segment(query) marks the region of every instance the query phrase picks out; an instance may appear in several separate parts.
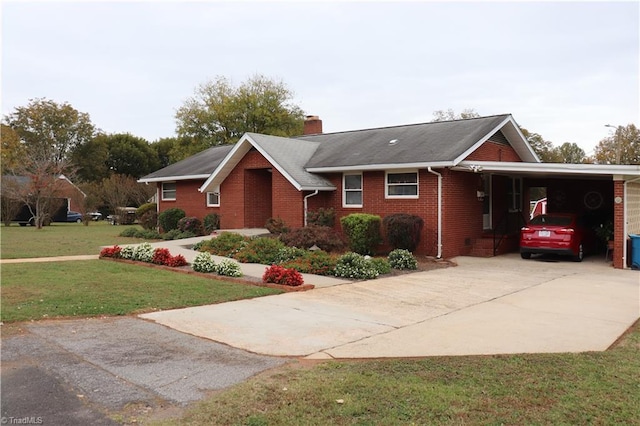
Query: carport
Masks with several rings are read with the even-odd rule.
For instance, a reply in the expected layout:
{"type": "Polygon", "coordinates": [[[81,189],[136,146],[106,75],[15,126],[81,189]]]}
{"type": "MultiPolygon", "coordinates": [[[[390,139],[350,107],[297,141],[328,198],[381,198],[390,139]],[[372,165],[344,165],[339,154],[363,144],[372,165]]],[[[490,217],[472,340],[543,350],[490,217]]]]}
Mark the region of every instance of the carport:
{"type": "MultiPolygon", "coordinates": [[[[455,169],[481,173],[484,181],[491,182],[494,176],[507,177],[513,185],[513,190],[509,195],[514,201],[509,208],[519,209],[525,217],[528,213],[528,202],[530,195],[537,188],[545,188],[549,211],[558,211],[572,212],[582,215],[592,227],[611,221],[614,229],[612,260],[614,268],[626,268],[630,266],[628,240],[630,234],[640,234],[640,165],[614,165],[502,162],[463,161],[455,169]]],[[[495,189],[489,184],[489,206],[497,205],[492,198],[495,189]]],[[[493,223],[489,218],[485,223],[493,223]]]]}

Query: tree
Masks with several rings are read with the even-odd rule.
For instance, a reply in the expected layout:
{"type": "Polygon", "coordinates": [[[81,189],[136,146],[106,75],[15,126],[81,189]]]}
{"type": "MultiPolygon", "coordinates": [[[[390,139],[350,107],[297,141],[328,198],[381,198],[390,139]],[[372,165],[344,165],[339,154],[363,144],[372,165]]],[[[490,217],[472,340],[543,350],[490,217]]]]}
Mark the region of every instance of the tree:
{"type": "Polygon", "coordinates": [[[557,157],[559,163],[568,163],[577,164],[584,163],[586,159],[586,152],[575,143],[564,142],[560,147],[554,148],[556,159],[557,157]]]}
{"type": "Polygon", "coordinates": [[[538,156],[542,162],[558,162],[558,157],[552,142],[544,140],[544,139],[540,134],[536,133],[531,133],[526,128],[520,127],[521,132],[534,151],[538,156]]]}
{"type": "Polygon", "coordinates": [[[99,196],[105,205],[116,215],[119,207],[133,206],[137,207],[147,202],[152,197],[156,190],[155,186],[148,185],[137,183],[136,179],[130,176],[118,174],[114,174],[100,182],[99,196]]]}
{"type": "Polygon", "coordinates": [[[450,108],[446,110],[437,110],[433,112],[433,118],[432,122],[448,121],[464,119],[476,118],[481,116],[472,108],[468,108],[463,110],[460,114],[456,114],[453,109],[450,108]]]}
{"type": "Polygon", "coordinates": [[[246,132],[254,132],[280,136],[301,135],[303,127],[303,111],[291,102],[293,94],[282,82],[272,80],[260,75],[256,75],[237,87],[232,86],[231,81],[221,76],[198,86],[193,97],[187,100],[176,112],[177,130],[178,137],[189,137],[199,149],[217,145],[235,143],[246,132]]]}
{"type": "Polygon", "coordinates": [[[1,145],[0,150],[0,154],[3,170],[12,170],[21,163],[21,159],[24,154],[23,150],[24,148],[16,131],[9,126],[1,123],[0,134],[0,141],[1,145]]]}
{"type": "Polygon", "coordinates": [[[107,161],[109,154],[109,150],[105,136],[101,134],[95,137],[91,140],[77,147],[72,154],[72,161],[76,168],[76,175],[81,182],[99,182],[110,175],[110,171],[107,165],[107,161]]]}
{"type": "Polygon", "coordinates": [[[599,164],[620,164],[635,165],[640,164],[640,133],[637,127],[633,123],[626,126],[618,126],[614,135],[605,138],[601,140],[595,149],[594,156],[595,161],[599,164]]]}
{"type": "Polygon", "coordinates": [[[162,138],[150,145],[156,152],[159,162],[159,167],[165,167],[202,151],[210,147],[204,143],[197,143],[193,138],[184,136],[182,137],[162,138]]]}
{"type": "Polygon", "coordinates": [[[122,174],[138,178],[159,169],[159,163],[156,152],[145,139],[127,133],[125,134],[115,134],[100,137],[106,140],[108,152],[106,163],[107,167],[111,173],[122,174]]]}
{"type": "Polygon", "coordinates": [[[56,164],[62,163],[70,159],[71,152],[77,147],[91,140],[96,130],[88,114],[79,112],[67,103],[59,104],[49,99],[32,99],[26,107],[17,107],[14,112],[6,116],[4,120],[19,136],[30,157],[42,160],[46,159],[56,164]]]}

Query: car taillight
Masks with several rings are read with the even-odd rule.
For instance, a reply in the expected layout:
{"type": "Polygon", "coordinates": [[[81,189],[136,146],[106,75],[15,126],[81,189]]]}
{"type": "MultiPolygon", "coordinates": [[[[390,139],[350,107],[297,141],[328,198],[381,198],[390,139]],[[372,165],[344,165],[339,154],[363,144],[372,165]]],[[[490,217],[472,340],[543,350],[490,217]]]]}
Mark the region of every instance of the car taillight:
{"type": "Polygon", "coordinates": [[[528,227],[523,227],[522,229],[521,227],[521,232],[526,233],[531,233],[535,232],[534,230],[528,227]]]}
{"type": "Polygon", "coordinates": [[[554,231],[558,234],[572,234],[575,232],[574,229],[570,228],[564,228],[554,231]]]}

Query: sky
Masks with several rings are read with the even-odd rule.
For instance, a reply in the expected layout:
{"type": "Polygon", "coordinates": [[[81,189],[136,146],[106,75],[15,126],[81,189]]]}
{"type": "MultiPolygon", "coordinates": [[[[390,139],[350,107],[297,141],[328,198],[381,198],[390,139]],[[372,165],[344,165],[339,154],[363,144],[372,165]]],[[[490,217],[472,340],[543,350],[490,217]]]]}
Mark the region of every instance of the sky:
{"type": "Polygon", "coordinates": [[[614,132],[604,125],[639,125],[640,3],[635,1],[613,2],[390,2],[358,1],[291,2],[63,1],[1,1],[2,26],[1,103],[3,117],[35,98],[47,98],[59,103],[67,102],[78,110],[89,114],[93,123],[106,133],[130,133],[150,141],[175,135],[175,112],[193,94],[199,85],[222,75],[237,85],[257,74],[282,82],[295,94],[292,101],[308,114],[320,116],[325,133],[432,121],[435,110],[461,111],[470,107],[481,115],[511,113],[519,125],[558,145],[573,141],[590,154],[599,141],[614,132]]]}

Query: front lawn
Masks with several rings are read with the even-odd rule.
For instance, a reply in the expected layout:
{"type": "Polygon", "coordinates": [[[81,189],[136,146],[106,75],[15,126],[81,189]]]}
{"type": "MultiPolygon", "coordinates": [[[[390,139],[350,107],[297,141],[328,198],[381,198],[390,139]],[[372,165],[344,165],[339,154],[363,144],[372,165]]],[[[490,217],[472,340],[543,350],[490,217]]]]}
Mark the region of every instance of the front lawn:
{"type": "Polygon", "coordinates": [[[57,223],[38,229],[29,226],[23,227],[13,224],[8,227],[3,225],[0,229],[0,258],[9,259],[77,255],[99,254],[101,246],[108,246],[139,243],[145,241],[140,239],[123,237],[118,236],[122,231],[131,227],[141,228],[137,225],[129,226],[114,226],[105,221],[92,222],[87,226],[75,223],[57,223]]]}
{"type": "Polygon", "coordinates": [[[292,364],[274,372],[266,373],[214,396],[190,409],[183,418],[167,421],[162,424],[199,425],[413,425],[479,425],[516,425],[529,424],[562,425],[594,424],[607,425],[640,425],[640,327],[637,323],[623,341],[613,349],[599,353],[565,354],[536,354],[493,356],[437,357],[417,360],[331,361],[308,368],[298,364],[292,364]]]}
{"type": "Polygon", "coordinates": [[[3,322],[25,321],[59,317],[89,317],[107,315],[125,315],[167,309],[210,304],[280,293],[279,290],[210,279],[123,263],[100,260],[66,262],[2,264],[2,303],[0,317],[3,322]]]}

